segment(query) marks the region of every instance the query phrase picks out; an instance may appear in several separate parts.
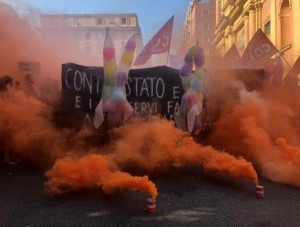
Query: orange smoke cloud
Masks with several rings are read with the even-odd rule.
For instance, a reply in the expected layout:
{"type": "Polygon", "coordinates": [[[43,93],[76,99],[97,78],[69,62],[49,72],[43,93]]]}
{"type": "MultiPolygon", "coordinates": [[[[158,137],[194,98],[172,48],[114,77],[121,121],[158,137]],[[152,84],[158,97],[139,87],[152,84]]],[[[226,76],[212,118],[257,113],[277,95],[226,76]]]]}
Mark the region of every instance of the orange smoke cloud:
{"type": "MultiPolygon", "coordinates": [[[[274,181],[291,184],[299,187],[300,177],[299,158],[300,154],[299,131],[300,127],[299,114],[299,104],[294,100],[300,93],[299,87],[294,86],[292,89],[287,87],[275,87],[270,84],[266,84],[264,88],[259,92],[254,91],[250,92],[241,87],[238,88],[238,97],[228,96],[226,102],[225,106],[223,102],[219,102],[220,116],[219,120],[214,125],[214,131],[207,142],[213,143],[217,147],[237,156],[242,156],[253,163],[255,167],[261,171],[262,175],[274,181]]],[[[217,90],[222,94],[223,90],[217,90]]]]}
{"type": "Polygon", "coordinates": [[[235,178],[240,178],[249,179],[257,184],[257,175],[251,163],[242,158],[236,158],[226,153],[218,151],[210,146],[202,146],[198,144],[188,135],[174,126],[174,122],[164,120],[157,117],[150,117],[148,121],[139,119],[135,119],[131,122],[113,131],[114,141],[110,148],[114,151],[110,156],[118,165],[124,168],[131,168],[133,164],[134,166],[147,171],[156,171],[162,169],[166,169],[172,166],[178,167],[181,166],[203,166],[205,170],[221,174],[228,174],[235,178]]]}
{"type": "MultiPolygon", "coordinates": [[[[42,101],[30,96],[19,90],[11,90],[7,93],[1,94],[0,103],[0,153],[11,153],[38,166],[45,168],[54,165],[46,174],[49,179],[45,184],[47,191],[58,194],[72,191],[93,190],[99,188],[106,193],[112,193],[119,188],[125,188],[131,190],[138,190],[149,193],[155,198],[158,194],[154,183],[149,180],[147,176],[134,176],[122,171],[133,170],[142,170],[147,173],[158,172],[172,167],[191,166],[200,166],[206,170],[221,174],[227,174],[235,178],[249,179],[257,185],[257,175],[253,167],[259,169],[264,176],[275,181],[287,183],[300,187],[300,147],[300,104],[295,97],[300,95],[299,87],[291,88],[266,86],[260,91],[246,91],[242,82],[232,77],[230,72],[215,73],[212,68],[205,80],[207,86],[208,114],[213,120],[219,119],[213,126],[212,135],[204,142],[212,146],[203,146],[197,143],[187,134],[174,127],[174,123],[152,116],[148,120],[134,119],[129,123],[112,131],[109,144],[100,148],[89,143],[90,133],[86,131],[78,133],[59,128],[53,124],[52,108],[44,103],[53,104],[53,94],[57,95],[59,88],[54,88],[55,81],[50,87],[49,81],[39,81],[41,91],[48,91],[39,97],[42,101]],[[80,154],[81,158],[73,158],[80,154]],[[108,155],[103,157],[103,151],[108,155]]],[[[23,77],[17,73],[17,61],[40,61],[43,67],[43,73],[59,78],[61,63],[54,48],[48,46],[43,41],[43,37],[35,34],[28,24],[23,20],[9,7],[0,3],[0,33],[4,35],[0,37],[0,75],[9,74],[22,82],[23,77]]]]}
{"type": "Polygon", "coordinates": [[[65,193],[71,191],[91,190],[96,188],[100,188],[106,193],[112,193],[118,188],[125,188],[131,190],[140,190],[152,194],[154,200],[158,194],[155,185],[149,180],[147,176],[142,177],[134,176],[119,170],[134,169],[144,170],[149,173],[154,171],[158,172],[169,168],[172,166],[178,167],[183,166],[202,166],[205,170],[214,172],[220,174],[227,174],[232,177],[252,180],[256,185],[258,182],[257,175],[251,163],[242,158],[236,158],[229,154],[222,152],[216,150],[210,146],[202,146],[194,142],[193,138],[175,127],[174,123],[157,117],[151,117],[146,121],[143,119],[135,119],[121,127],[113,130],[111,143],[105,147],[93,150],[94,153],[109,151],[107,156],[103,156],[98,154],[89,154],[80,158],[75,158],[67,157],[63,159],[57,160],[53,167],[45,174],[49,179],[46,184],[46,189],[50,192],[57,194],[65,193]]]}
{"type": "MultiPolygon", "coordinates": [[[[19,17],[15,11],[10,7],[0,2],[0,32],[2,35],[0,38],[0,76],[7,74],[20,82],[19,90],[12,88],[7,92],[0,94],[0,156],[6,159],[13,158],[18,158],[43,168],[47,168],[52,165],[57,160],[64,157],[69,154],[79,154],[86,150],[92,149],[89,143],[91,135],[88,131],[77,133],[70,130],[57,128],[53,123],[53,109],[48,105],[54,105],[59,96],[59,83],[52,79],[45,77],[60,78],[60,74],[62,59],[68,57],[75,59],[80,63],[80,58],[77,53],[66,51],[68,48],[64,40],[55,45],[50,46],[45,37],[37,31],[33,29],[26,21],[19,17]],[[21,75],[18,71],[18,61],[32,62],[36,62],[40,63],[42,70],[40,75],[32,75],[34,84],[32,89],[28,91],[24,79],[25,75],[21,75]],[[62,53],[67,56],[61,56],[62,53]]],[[[113,192],[114,188],[126,187],[131,190],[141,190],[152,194],[154,198],[158,195],[154,184],[146,177],[134,177],[128,174],[118,171],[110,172],[106,169],[105,175],[101,179],[107,183],[102,186],[103,191],[107,193],[113,192]]],[[[88,179],[96,179],[94,175],[84,181],[86,189],[90,188],[88,179]]],[[[62,160],[54,166],[55,171],[61,166],[62,160]]],[[[46,173],[50,176],[56,172],[52,171],[46,173]]],[[[77,190],[76,184],[72,184],[73,190],[77,190]]],[[[54,192],[54,186],[47,188],[54,192]]],[[[57,185],[56,192],[61,190],[57,185]]],[[[97,175],[101,174],[101,170],[97,175]]]]}
{"type": "Polygon", "coordinates": [[[117,171],[115,169],[107,159],[106,157],[99,155],[91,154],[79,159],[80,158],[75,158],[67,157],[56,162],[50,171],[48,171],[44,174],[50,179],[46,183],[46,190],[52,193],[57,194],[65,193],[69,191],[74,191],[78,192],[84,190],[92,190],[100,187],[105,194],[112,194],[118,188],[125,188],[134,191],[139,190],[151,194],[154,200],[158,194],[155,184],[149,180],[147,176],[141,177],[137,176],[133,176],[128,173],[117,171]]]}
{"type": "Polygon", "coordinates": [[[300,187],[300,148],[298,147],[289,145],[286,139],[282,138],[278,138],[273,142],[265,130],[258,126],[255,122],[253,118],[242,119],[242,132],[246,139],[244,140],[245,144],[249,150],[248,151],[254,155],[254,159],[261,169],[262,174],[274,181],[288,183],[300,187]]]}
{"type": "Polygon", "coordinates": [[[63,154],[62,149],[66,143],[65,136],[68,135],[68,130],[62,131],[56,129],[51,121],[52,108],[46,105],[34,98],[25,94],[24,92],[12,90],[8,93],[3,93],[0,99],[0,137],[1,139],[0,144],[2,148],[0,152],[4,152],[8,155],[14,155],[30,162],[38,166],[42,166],[44,167],[50,165],[59,157],[63,154]]]}
{"type": "Polygon", "coordinates": [[[23,76],[18,73],[18,61],[33,62],[40,62],[43,68],[43,75],[51,76],[57,78],[58,78],[60,70],[60,63],[58,55],[59,52],[48,46],[48,43],[44,42],[45,38],[43,37],[28,24],[24,19],[20,18],[17,14],[11,7],[0,2],[0,33],[2,34],[0,38],[0,55],[1,59],[0,64],[0,76],[5,74],[12,75],[16,79],[23,82],[23,76]]]}
{"type": "MultiPolygon", "coordinates": [[[[5,156],[14,156],[31,163],[39,167],[49,167],[55,162],[53,168],[45,174],[51,179],[46,183],[46,188],[49,192],[57,194],[66,192],[71,190],[73,191],[90,190],[99,187],[107,194],[113,193],[116,188],[125,188],[133,191],[138,190],[152,194],[154,200],[158,194],[155,184],[148,180],[147,176],[142,177],[132,176],[128,173],[118,171],[114,163],[99,155],[88,155],[81,159],[69,158],[71,157],[62,158],[68,155],[78,155],[83,153],[83,151],[92,148],[87,139],[94,135],[86,130],[76,133],[69,130],[54,127],[52,120],[51,108],[35,98],[30,96],[19,90],[9,89],[9,91],[1,94],[0,101],[0,133],[0,156],[3,151],[5,156]]],[[[94,152],[100,152],[94,146],[94,152]]]]}

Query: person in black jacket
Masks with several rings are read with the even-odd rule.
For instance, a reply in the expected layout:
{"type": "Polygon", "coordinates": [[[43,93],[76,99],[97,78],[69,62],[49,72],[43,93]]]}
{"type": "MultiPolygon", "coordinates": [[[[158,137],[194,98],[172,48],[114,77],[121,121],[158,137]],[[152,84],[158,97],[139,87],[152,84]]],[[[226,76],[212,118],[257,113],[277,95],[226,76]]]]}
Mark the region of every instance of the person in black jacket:
{"type": "Polygon", "coordinates": [[[8,75],[5,75],[1,77],[0,80],[0,92],[6,92],[7,90],[7,86],[13,86],[13,79],[12,77],[8,75]]]}

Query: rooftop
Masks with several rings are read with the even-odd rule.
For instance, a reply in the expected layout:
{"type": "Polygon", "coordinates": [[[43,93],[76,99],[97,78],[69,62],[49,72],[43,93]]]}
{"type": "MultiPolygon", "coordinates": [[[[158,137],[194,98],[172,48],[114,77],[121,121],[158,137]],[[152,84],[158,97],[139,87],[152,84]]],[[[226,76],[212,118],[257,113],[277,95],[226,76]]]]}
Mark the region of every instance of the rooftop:
{"type": "Polygon", "coordinates": [[[98,13],[100,14],[42,14],[39,16],[44,17],[101,17],[118,16],[133,16],[137,17],[137,14],[135,13],[113,13],[107,14],[109,13],[104,14],[98,13]]]}

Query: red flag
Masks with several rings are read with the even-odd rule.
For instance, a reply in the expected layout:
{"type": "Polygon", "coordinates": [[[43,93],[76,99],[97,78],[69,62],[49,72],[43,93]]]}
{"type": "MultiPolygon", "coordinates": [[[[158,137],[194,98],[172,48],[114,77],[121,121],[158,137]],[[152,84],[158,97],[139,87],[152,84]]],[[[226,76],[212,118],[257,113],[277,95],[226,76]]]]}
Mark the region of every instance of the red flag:
{"type": "Polygon", "coordinates": [[[133,65],[140,65],[144,64],[151,58],[152,54],[158,54],[166,52],[168,52],[170,48],[171,38],[173,26],[174,16],[172,16],[163,26],[153,37],[145,46],[134,62],[133,65]]]}
{"type": "Polygon", "coordinates": [[[274,45],[262,31],[260,28],[255,34],[247,46],[241,59],[241,62],[245,65],[252,65],[256,63],[260,60],[271,57],[273,55],[278,52],[277,48],[274,45]]]}
{"type": "Polygon", "coordinates": [[[290,85],[299,86],[298,84],[299,78],[298,80],[298,76],[300,73],[300,57],[298,57],[298,58],[291,69],[290,70],[287,74],[286,79],[285,77],[284,84],[286,85],[290,85]]]}
{"type": "Polygon", "coordinates": [[[300,75],[300,57],[298,57],[298,58],[291,69],[290,70],[287,75],[287,77],[297,77],[298,75],[299,73],[300,75]]]}
{"type": "Polygon", "coordinates": [[[231,67],[235,66],[239,64],[240,60],[241,59],[237,49],[235,45],[233,44],[232,46],[225,55],[224,54],[223,60],[225,64],[230,66],[231,67]]]}

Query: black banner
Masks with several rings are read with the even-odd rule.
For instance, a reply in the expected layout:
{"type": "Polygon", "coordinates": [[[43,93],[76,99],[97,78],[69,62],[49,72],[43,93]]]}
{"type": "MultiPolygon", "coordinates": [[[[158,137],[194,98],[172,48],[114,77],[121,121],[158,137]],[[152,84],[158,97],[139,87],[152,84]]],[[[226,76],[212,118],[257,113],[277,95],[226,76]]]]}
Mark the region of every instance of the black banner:
{"type": "MultiPolygon", "coordinates": [[[[152,114],[156,114],[172,120],[180,105],[181,97],[184,92],[178,70],[164,66],[150,68],[130,70],[128,82],[126,85],[126,91],[127,99],[134,111],[133,115],[138,116],[152,114]]],[[[66,126],[70,127],[81,128],[85,121],[93,122],[94,112],[101,98],[103,83],[103,67],[88,67],[70,63],[62,65],[62,102],[61,119],[66,126]]]]}
{"type": "MultiPolygon", "coordinates": [[[[160,115],[170,120],[174,120],[174,115],[177,111],[180,105],[182,96],[184,92],[178,70],[165,66],[160,66],[151,68],[135,69],[129,71],[129,78],[126,87],[127,100],[131,105],[134,111],[133,116],[141,116],[151,114],[160,115]]],[[[102,67],[88,67],[70,63],[62,65],[62,94],[60,116],[60,123],[67,127],[81,129],[85,122],[89,122],[92,126],[95,110],[101,98],[104,76],[102,67]]],[[[237,69],[229,74],[243,82],[247,90],[260,90],[264,82],[264,70],[237,69]]],[[[204,103],[209,102],[205,96],[204,103]]],[[[211,116],[216,113],[210,113],[211,116]]]]}

